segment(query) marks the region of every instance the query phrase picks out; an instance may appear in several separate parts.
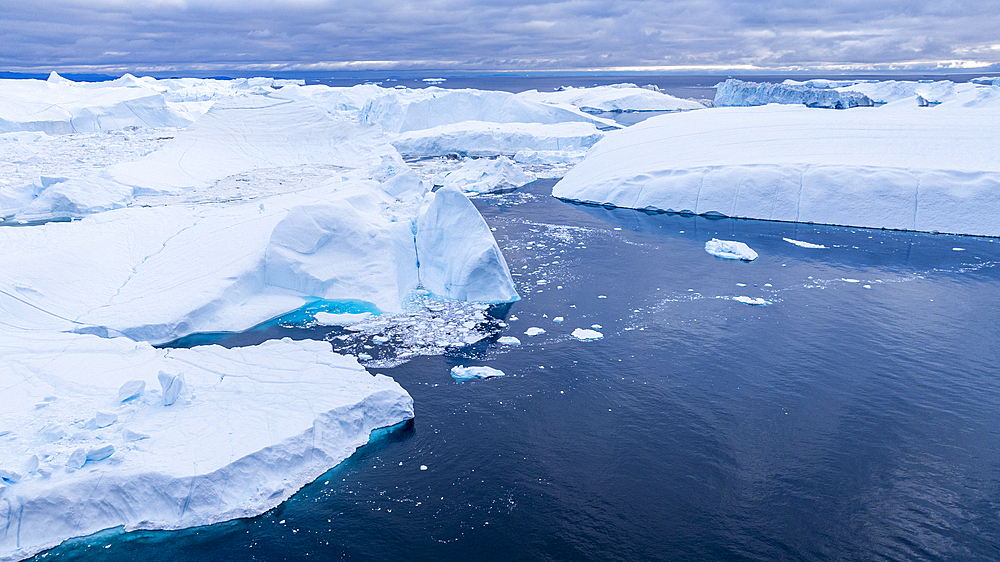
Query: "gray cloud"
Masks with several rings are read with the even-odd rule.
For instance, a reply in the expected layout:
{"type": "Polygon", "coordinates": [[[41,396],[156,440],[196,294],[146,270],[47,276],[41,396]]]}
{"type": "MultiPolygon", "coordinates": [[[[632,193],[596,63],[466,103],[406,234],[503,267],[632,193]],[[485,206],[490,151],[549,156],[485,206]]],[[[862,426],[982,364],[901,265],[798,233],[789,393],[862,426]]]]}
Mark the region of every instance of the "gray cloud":
{"type": "Polygon", "coordinates": [[[812,0],[698,0],[650,1],[562,0],[537,2],[469,0],[370,0],[364,3],[340,0],[56,0],[40,3],[0,0],[0,24],[6,37],[0,49],[0,66],[7,70],[52,68],[128,70],[243,69],[273,70],[367,68],[502,69],[578,69],[632,67],[716,67],[809,68],[908,65],[924,68],[942,64],[1000,63],[1000,39],[996,34],[996,0],[971,0],[931,3],[896,0],[850,0],[835,2],[812,0]]]}

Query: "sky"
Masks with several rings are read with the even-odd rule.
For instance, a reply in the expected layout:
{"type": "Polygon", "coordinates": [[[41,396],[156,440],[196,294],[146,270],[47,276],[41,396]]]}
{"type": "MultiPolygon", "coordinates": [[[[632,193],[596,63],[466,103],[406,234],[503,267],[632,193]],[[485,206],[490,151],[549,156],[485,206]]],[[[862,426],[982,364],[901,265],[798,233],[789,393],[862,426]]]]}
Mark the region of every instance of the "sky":
{"type": "Polygon", "coordinates": [[[605,71],[626,70],[649,71],[803,70],[840,71],[943,70],[969,72],[1000,69],[1000,11],[997,0],[621,0],[561,0],[528,2],[495,0],[0,0],[0,70],[18,72],[75,72],[240,71],[281,72],[430,69],[443,70],[605,71]]]}

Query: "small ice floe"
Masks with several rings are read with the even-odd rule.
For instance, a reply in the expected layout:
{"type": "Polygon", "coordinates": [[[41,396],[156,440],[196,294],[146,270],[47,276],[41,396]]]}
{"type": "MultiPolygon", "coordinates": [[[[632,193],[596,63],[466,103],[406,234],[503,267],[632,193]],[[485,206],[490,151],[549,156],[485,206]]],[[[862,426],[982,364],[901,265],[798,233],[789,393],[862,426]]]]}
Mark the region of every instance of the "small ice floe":
{"type": "Polygon", "coordinates": [[[736,286],[742,287],[746,287],[747,285],[744,283],[736,283],[736,286]]]}
{"type": "Polygon", "coordinates": [[[428,470],[428,469],[427,465],[420,465],[419,469],[422,471],[424,471],[428,470]]]}
{"type": "Polygon", "coordinates": [[[856,279],[848,278],[842,278],[841,280],[848,283],[860,283],[860,280],[856,279]]]}
{"type": "Polygon", "coordinates": [[[608,297],[605,295],[598,295],[597,299],[605,299],[608,297]]]}
{"type": "Polygon", "coordinates": [[[529,327],[524,333],[528,336],[534,336],[542,334],[547,331],[539,327],[529,327]]]}
{"type": "Polygon", "coordinates": [[[590,329],[584,329],[578,328],[573,331],[571,335],[576,338],[582,341],[592,341],[604,338],[603,337],[603,334],[597,331],[590,329]]]}
{"type": "Polygon", "coordinates": [[[771,283],[765,283],[764,286],[765,287],[769,288],[773,286],[771,283]]]}
{"type": "Polygon", "coordinates": [[[564,321],[564,317],[560,316],[558,316],[553,318],[553,322],[562,322],[564,321]]]}
{"type": "Polygon", "coordinates": [[[714,238],[705,244],[705,251],[717,257],[736,260],[751,261],[757,259],[758,254],[743,242],[719,240],[714,238]]]}
{"type": "Polygon", "coordinates": [[[762,298],[755,298],[747,296],[736,296],[731,299],[744,304],[753,306],[757,306],[768,305],[772,303],[762,298]]]}
{"type": "Polygon", "coordinates": [[[373,336],[372,341],[376,343],[381,344],[387,343],[390,339],[389,337],[383,336],[373,336]]]}
{"type": "Polygon", "coordinates": [[[783,240],[787,242],[795,245],[800,247],[814,249],[824,249],[828,248],[825,245],[815,244],[807,242],[795,240],[788,238],[783,238],[783,240]]]}
{"type": "Polygon", "coordinates": [[[967,250],[965,248],[957,247],[953,247],[952,250],[955,251],[963,251],[967,250]]]}
{"type": "Polygon", "coordinates": [[[497,342],[503,345],[520,345],[521,342],[518,338],[510,336],[505,336],[498,338],[497,342]]]}
{"type": "Polygon", "coordinates": [[[372,356],[368,354],[364,353],[359,353],[357,356],[359,360],[364,361],[368,361],[372,360],[372,356]]]}
{"type": "Polygon", "coordinates": [[[871,289],[873,287],[869,284],[865,284],[864,286],[863,284],[863,288],[867,289],[871,289]]]}
{"type": "Polygon", "coordinates": [[[359,313],[331,313],[322,311],[315,314],[314,318],[319,325],[329,325],[344,326],[353,324],[367,320],[373,315],[369,312],[359,313]]]}
{"type": "Polygon", "coordinates": [[[597,330],[598,330],[602,329],[602,325],[598,324],[594,324],[590,327],[597,330]]]}
{"type": "Polygon", "coordinates": [[[451,376],[458,382],[462,382],[478,378],[483,379],[504,376],[504,373],[500,370],[484,366],[468,367],[460,365],[451,368],[451,376]]]}

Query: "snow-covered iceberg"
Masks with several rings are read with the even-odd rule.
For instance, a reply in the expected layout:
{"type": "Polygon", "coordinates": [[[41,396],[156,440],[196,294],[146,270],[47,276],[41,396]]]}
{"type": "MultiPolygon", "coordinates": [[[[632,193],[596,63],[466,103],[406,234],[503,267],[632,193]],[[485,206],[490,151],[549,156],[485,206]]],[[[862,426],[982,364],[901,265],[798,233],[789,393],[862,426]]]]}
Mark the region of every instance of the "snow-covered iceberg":
{"type": "Polygon", "coordinates": [[[1000,153],[989,141],[1000,127],[1000,108],[941,104],[933,108],[910,103],[832,111],[787,105],[740,108],[722,108],[657,116],[624,130],[609,133],[553,189],[553,195],[565,199],[639,209],[787,221],[995,236],[1000,234],[1000,153]]]}
{"type": "Polygon", "coordinates": [[[701,109],[705,106],[696,101],[679,98],[659,91],[653,87],[639,87],[635,84],[624,83],[612,85],[582,88],[565,87],[553,92],[541,92],[534,90],[518,93],[519,97],[551,104],[573,106],[589,113],[617,112],[666,111],[677,111],[701,109]]]}
{"type": "Polygon", "coordinates": [[[412,398],[391,378],[367,373],[354,358],[333,354],[329,342],[280,340],[232,351],[218,346],[164,350],[122,338],[104,339],[95,336],[5,329],[0,332],[0,388],[0,526],[0,560],[20,560],[68,539],[113,527],[163,529],[191,527],[264,513],[352,454],[356,448],[368,442],[371,431],[413,418],[412,398]]]}
{"type": "Polygon", "coordinates": [[[536,180],[536,175],[525,171],[512,161],[504,156],[493,159],[483,158],[466,160],[456,169],[439,174],[434,180],[435,185],[455,188],[466,193],[487,193],[516,188],[536,180]]]}
{"type": "Polygon", "coordinates": [[[815,108],[848,109],[847,108],[873,106],[874,102],[864,93],[830,88],[819,88],[804,84],[753,82],[734,79],[728,79],[716,87],[716,95],[714,101],[715,107],[739,106],[744,107],[766,105],[771,103],[786,104],[799,104],[815,108]]]}

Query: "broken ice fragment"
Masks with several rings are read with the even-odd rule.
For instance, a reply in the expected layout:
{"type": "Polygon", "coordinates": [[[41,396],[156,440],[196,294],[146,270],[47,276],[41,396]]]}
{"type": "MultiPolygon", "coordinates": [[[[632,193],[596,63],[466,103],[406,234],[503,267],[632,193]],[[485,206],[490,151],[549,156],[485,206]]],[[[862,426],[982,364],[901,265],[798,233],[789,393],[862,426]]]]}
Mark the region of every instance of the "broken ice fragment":
{"type": "Polygon", "coordinates": [[[539,327],[531,327],[524,332],[527,336],[534,336],[542,334],[546,332],[545,330],[539,327]]]}
{"type": "Polygon", "coordinates": [[[21,480],[21,475],[18,473],[10,470],[0,469],[0,482],[16,483],[21,480]]]}
{"type": "Polygon", "coordinates": [[[751,261],[757,259],[758,254],[743,242],[719,240],[714,238],[705,244],[705,251],[717,257],[736,260],[751,261]]]}
{"type": "Polygon", "coordinates": [[[164,406],[169,406],[175,403],[184,386],[183,378],[179,375],[171,375],[161,370],[158,374],[158,379],[161,385],[163,393],[162,397],[164,406]]]}
{"type": "Polygon", "coordinates": [[[518,338],[510,336],[503,336],[498,339],[497,342],[503,345],[520,345],[521,342],[518,338]]]}
{"type": "Polygon", "coordinates": [[[120,387],[118,395],[119,401],[123,402],[139,396],[144,391],[146,384],[144,380],[129,380],[120,387]]]}
{"type": "Polygon", "coordinates": [[[770,302],[762,298],[755,298],[747,296],[738,296],[731,299],[748,305],[757,306],[772,304],[770,302]]]}
{"type": "Polygon", "coordinates": [[[39,465],[39,460],[37,455],[31,455],[24,465],[25,472],[30,474],[38,471],[39,465]]]}
{"type": "Polygon", "coordinates": [[[106,445],[88,450],[86,454],[86,461],[97,462],[108,458],[114,453],[114,449],[113,445],[108,444],[106,445]]]}
{"type": "Polygon", "coordinates": [[[369,312],[357,313],[339,313],[339,314],[324,312],[318,312],[313,316],[317,322],[322,325],[337,325],[344,326],[360,322],[368,319],[373,315],[369,312]]]}
{"type": "Polygon", "coordinates": [[[553,322],[563,322],[564,320],[565,319],[561,316],[556,316],[558,317],[553,318],[553,322]]]}
{"type": "Polygon", "coordinates": [[[86,462],[87,458],[87,454],[85,450],[81,448],[78,448],[70,455],[66,463],[66,467],[72,469],[81,469],[86,462]]]}
{"type": "Polygon", "coordinates": [[[826,246],[787,238],[782,239],[787,242],[804,248],[817,249],[826,249],[826,246]]]}
{"type": "Polygon", "coordinates": [[[150,437],[149,435],[137,432],[127,429],[122,429],[122,435],[123,439],[127,442],[132,442],[144,439],[148,439],[150,437]]]}
{"type": "Polygon", "coordinates": [[[577,328],[573,331],[571,335],[582,341],[591,341],[603,338],[603,334],[594,330],[577,328]]]}
{"type": "Polygon", "coordinates": [[[499,370],[484,366],[472,367],[465,367],[461,365],[451,368],[451,375],[456,381],[461,382],[477,378],[488,378],[504,376],[503,372],[499,370]]]}
{"type": "Polygon", "coordinates": [[[103,428],[111,425],[117,421],[117,415],[113,413],[102,412],[98,411],[95,417],[95,424],[97,428],[103,428]]]}

